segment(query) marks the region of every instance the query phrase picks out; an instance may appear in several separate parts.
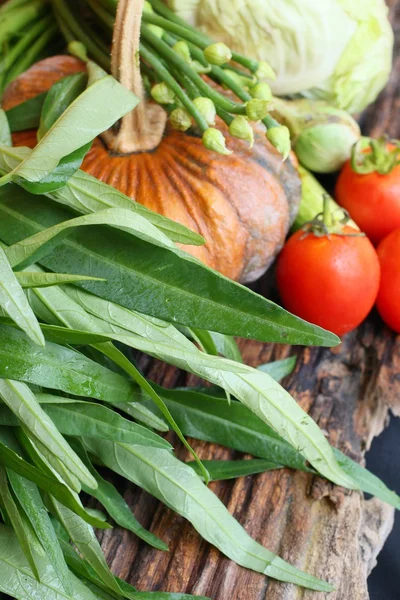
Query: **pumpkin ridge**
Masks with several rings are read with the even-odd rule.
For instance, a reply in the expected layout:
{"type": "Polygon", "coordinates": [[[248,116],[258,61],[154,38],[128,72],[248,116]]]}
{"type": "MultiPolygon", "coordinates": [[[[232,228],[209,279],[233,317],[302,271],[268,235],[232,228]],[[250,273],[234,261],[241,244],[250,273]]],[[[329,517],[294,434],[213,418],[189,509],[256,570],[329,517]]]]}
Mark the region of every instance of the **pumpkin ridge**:
{"type": "Polygon", "coordinates": [[[221,271],[225,272],[228,265],[231,273],[234,268],[236,278],[241,272],[236,265],[241,264],[245,247],[245,239],[248,235],[240,227],[238,231],[238,222],[236,210],[226,199],[209,179],[205,173],[200,184],[197,177],[188,173],[185,164],[181,167],[178,162],[174,165],[184,172],[185,176],[184,184],[186,191],[183,197],[187,211],[194,203],[188,203],[188,199],[194,194],[195,198],[202,201],[195,204],[196,212],[191,214],[197,223],[197,227],[205,238],[211,255],[215,255],[217,261],[216,265],[221,271]],[[217,190],[217,199],[211,204],[209,199],[215,196],[217,190]],[[203,232],[202,224],[207,227],[207,233],[203,232]],[[198,221],[198,214],[204,215],[198,223],[198,221]],[[228,206],[230,215],[225,214],[228,206]],[[205,181],[210,190],[204,187],[205,181]],[[197,211],[199,206],[202,212],[197,211]],[[221,209],[216,211],[216,207],[221,209]],[[211,230],[209,224],[213,226],[211,230]]]}
{"type": "Polygon", "coordinates": [[[188,177],[185,171],[186,167],[181,167],[178,154],[169,154],[167,158],[166,165],[169,173],[168,180],[171,186],[177,193],[184,204],[186,211],[186,213],[195,228],[206,240],[206,251],[208,252],[212,232],[211,232],[208,224],[198,211],[198,204],[190,202],[193,195],[193,187],[187,180],[188,177]],[[178,167],[180,174],[179,186],[175,175],[178,167]]]}

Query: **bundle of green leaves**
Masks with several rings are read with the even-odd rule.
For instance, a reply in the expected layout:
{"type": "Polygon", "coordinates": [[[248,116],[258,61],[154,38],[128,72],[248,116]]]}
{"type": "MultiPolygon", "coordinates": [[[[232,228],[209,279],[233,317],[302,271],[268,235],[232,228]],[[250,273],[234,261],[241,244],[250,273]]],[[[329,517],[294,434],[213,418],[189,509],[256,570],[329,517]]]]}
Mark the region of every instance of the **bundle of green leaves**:
{"type": "Polygon", "coordinates": [[[338,344],[336,336],[297,318],[275,304],[210,269],[178,248],[175,243],[202,244],[200,236],[161,216],[147,210],[113,188],[78,170],[90,142],[135,106],[137,99],[110,76],[90,64],[93,75],[86,90],[70,83],[86,76],[74,75],[58,82],[39,103],[36,99],[0,115],[0,507],[0,591],[20,600],[39,597],[44,600],[138,599],[185,600],[186,595],[156,592],[139,592],[110,573],[92,527],[109,528],[109,518],[160,550],[167,550],[165,543],[140,525],[116,489],[99,475],[94,465],[103,465],[139,486],[188,519],[202,536],[239,564],[279,580],[322,591],[332,591],[332,586],[291,566],[252,539],[205,484],[211,479],[229,478],[286,466],[319,474],[344,487],[369,492],[399,508],[400,498],[370,473],[330,446],[320,428],[276,381],[294,368],[293,360],[276,362],[257,370],[244,365],[232,335],[267,341],[329,346],[338,344]],[[166,390],[148,382],[129,357],[132,348],[195,374],[215,385],[207,390],[166,390]],[[201,463],[184,436],[216,442],[253,455],[253,460],[201,463]],[[12,147],[10,132],[28,121],[39,129],[39,142],[34,149],[12,147]],[[173,429],[193,455],[194,461],[186,464],[175,457],[173,447],[159,434],[173,429]],[[106,515],[83,508],[79,494],[83,490],[102,503],[106,515]]]}

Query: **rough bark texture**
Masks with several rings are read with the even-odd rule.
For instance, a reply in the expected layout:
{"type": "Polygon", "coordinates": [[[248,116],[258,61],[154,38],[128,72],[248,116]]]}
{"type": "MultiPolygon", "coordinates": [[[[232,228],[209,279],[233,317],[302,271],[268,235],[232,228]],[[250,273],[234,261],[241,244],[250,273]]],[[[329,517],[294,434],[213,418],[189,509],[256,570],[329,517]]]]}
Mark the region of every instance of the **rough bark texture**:
{"type": "MultiPolygon", "coordinates": [[[[338,591],[329,595],[311,592],[275,582],[237,566],[200,538],[191,525],[146,494],[118,479],[126,500],[142,523],[169,543],[170,553],[164,553],[151,549],[129,533],[117,528],[102,534],[102,545],[113,571],[141,589],[183,592],[206,595],[215,600],[326,600],[368,600],[367,577],[376,562],[376,557],[392,527],[393,509],[375,499],[365,501],[359,493],[350,493],[303,473],[285,470],[227,482],[215,483],[211,486],[233,514],[256,539],[291,563],[335,584],[338,591]]],[[[286,382],[287,388],[327,433],[331,442],[359,462],[373,439],[387,425],[390,411],[400,416],[400,339],[387,330],[374,313],[365,324],[346,338],[338,349],[302,349],[244,341],[241,345],[246,363],[255,365],[296,353],[298,358],[296,371],[286,382]]],[[[364,131],[376,136],[384,132],[400,138],[400,122],[395,119],[400,107],[400,53],[397,49],[393,75],[387,88],[362,118],[364,131]]],[[[171,367],[142,357],[142,366],[151,378],[168,386],[197,381],[171,367]]],[[[239,455],[223,448],[200,442],[193,443],[202,458],[231,458],[239,455]]],[[[400,27],[400,0],[390,0],[391,13],[397,32],[400,27]]],[[[185,457],[185,451],[179,450],[180,457],[185,457]]]]}

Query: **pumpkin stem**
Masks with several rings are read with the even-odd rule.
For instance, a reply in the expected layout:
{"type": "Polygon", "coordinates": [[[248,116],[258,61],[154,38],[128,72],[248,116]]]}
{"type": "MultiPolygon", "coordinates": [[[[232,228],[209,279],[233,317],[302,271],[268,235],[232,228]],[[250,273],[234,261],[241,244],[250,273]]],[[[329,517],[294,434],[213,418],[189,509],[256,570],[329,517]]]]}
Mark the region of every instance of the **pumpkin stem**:
{"type": "Polygon", "coordinates": [[[141,100],[136,108],[121,119],[118,130],[109,130],[102,136],[109,149],[118,153],[123,154],[150,150],[155,148],[161,140],[165,127],[167,116],[165,112],[159,105],[147,102],[145,97],[140,69],[139,48],[142,14],[145,0],[119,0],[117,8],[116,17],[113,33],[111,60],[111,70],[113,77],[135,94],[141,100]]]}

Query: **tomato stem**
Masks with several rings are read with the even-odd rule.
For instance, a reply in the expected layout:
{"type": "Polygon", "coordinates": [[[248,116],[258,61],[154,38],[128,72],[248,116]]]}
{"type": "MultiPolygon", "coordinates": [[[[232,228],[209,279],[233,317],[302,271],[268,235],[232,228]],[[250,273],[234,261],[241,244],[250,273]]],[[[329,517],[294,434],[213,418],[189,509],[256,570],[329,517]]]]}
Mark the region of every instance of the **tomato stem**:
{"type": "Polygon", "coordinates": [[[312,233],[317,237],[328,236],[332,234],[347,237],[365,237],[364,233],[357,231],[350,233],[344,231],[344,228],[350,220],[349,214],[343,208],[343,217],[339,218],[335,217],[332,209],[334,205],[333,201],[328,194],[323,194],[323,208],[322,212],[318,214],[310,221],[304,224],[301,229],[305,232],[305,235],[312,233]]]}
{"type": "Polygon", "coordinates": [[[377,139],[362,137],[353,147],[351,159],[351,164],[353,171],[359,174],[369,174],[375,172],[382,175],[388,175],[396,166],[400,165],[400,140],[389,140],[387,136],[383,136],[377,139]]]}

